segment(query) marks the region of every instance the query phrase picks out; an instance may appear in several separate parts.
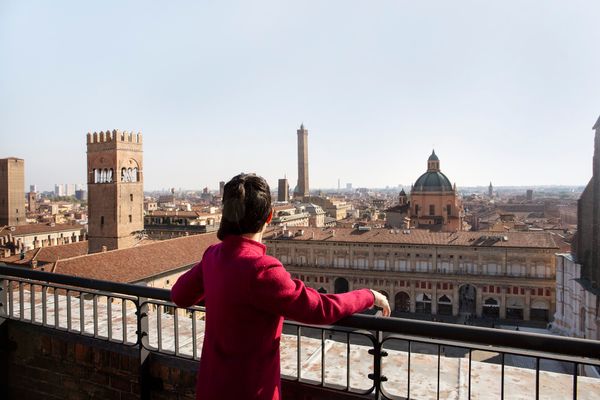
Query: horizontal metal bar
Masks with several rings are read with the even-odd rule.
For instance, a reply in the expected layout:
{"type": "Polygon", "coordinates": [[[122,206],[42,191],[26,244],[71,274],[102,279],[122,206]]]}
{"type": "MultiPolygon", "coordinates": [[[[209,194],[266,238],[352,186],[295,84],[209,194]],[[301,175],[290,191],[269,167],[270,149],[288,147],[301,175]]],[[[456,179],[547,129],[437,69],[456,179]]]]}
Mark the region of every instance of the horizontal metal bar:
{"type": "Polygon", "coordinates": [[[23,268],[0,265],[0,279],[4,274],[7,278],[14,277],[18,277],[31,279],[41,281],[68,285],[90,289],[105,291],[111,293],[119,293],[126,294],[138,297],[148,297],[161,300],[170,301],[170,291],[165,289],[161,289],[138,285],[92,279],[43,271],[34,270],[23,268]]]}

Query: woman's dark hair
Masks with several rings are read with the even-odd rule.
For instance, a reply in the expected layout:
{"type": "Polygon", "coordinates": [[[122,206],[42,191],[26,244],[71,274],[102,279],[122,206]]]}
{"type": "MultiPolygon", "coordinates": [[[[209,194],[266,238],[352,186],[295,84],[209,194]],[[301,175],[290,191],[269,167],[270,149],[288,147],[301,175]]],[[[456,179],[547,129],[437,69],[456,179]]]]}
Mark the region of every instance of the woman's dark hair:
{"type": "Polygon", "coordinates": [[[223,206],[221,223],[217,234],[218,238],[222,240],[228,235],[239,235],[249,233],[256,233],[260,231],[265,223],[271,211],[271,197],[269,185],[263,178],[254,174],[247,174],[241,173],[233,178],[225,184],[222,199],[223,206]]]}

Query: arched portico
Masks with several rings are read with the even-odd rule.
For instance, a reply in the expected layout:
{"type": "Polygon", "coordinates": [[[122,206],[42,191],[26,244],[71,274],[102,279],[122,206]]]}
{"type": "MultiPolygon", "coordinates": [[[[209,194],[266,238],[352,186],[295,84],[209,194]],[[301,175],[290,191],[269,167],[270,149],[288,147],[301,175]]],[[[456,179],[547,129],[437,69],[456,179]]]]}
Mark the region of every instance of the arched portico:
{"type": "Polygon", "coordinates": [[[395,295],[394,307],[394,311],[403,312],[410,312],[410,297],[408,293],[401,291],[395,295]]]}
{"type": "Polygon", "coordinates": [[[336,294],[341,293],[345,293],[349,291],[349,283],[347,279],[343,278],[340,277],[335,280],[334,285],[334,293],[336,294]]]}

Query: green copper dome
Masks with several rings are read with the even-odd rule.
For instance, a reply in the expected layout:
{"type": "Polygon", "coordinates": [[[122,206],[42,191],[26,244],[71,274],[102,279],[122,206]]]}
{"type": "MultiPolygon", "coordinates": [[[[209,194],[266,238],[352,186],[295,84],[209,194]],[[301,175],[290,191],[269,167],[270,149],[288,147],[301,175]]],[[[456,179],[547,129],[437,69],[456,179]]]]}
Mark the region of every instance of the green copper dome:
{"type": "Polygon", "coordinates": [[[418,178],[414,185],[413,192],[453,191],[452,185],[449,180],[442,172],[438,171],[428,171],[422,175],[418,178]]]}

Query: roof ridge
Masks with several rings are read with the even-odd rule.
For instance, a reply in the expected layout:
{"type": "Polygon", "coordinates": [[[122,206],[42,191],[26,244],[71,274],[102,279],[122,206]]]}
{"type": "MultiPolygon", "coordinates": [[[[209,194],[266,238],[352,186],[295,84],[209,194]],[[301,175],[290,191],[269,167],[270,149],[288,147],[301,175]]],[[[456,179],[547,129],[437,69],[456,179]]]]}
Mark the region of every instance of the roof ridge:
{"type": "Polygon", "coordinates": [[[42,247],[39,247],[31,259],[31,261],[34,261],[37,257],[41,251],[42,249],[42,247]]]}
{"type": "Polygon", "coordinates": [[[56,260],[53,264],[52,267],[51,272],[54,273],[56,272],[57,266],[60,260],[56,260]]]}

